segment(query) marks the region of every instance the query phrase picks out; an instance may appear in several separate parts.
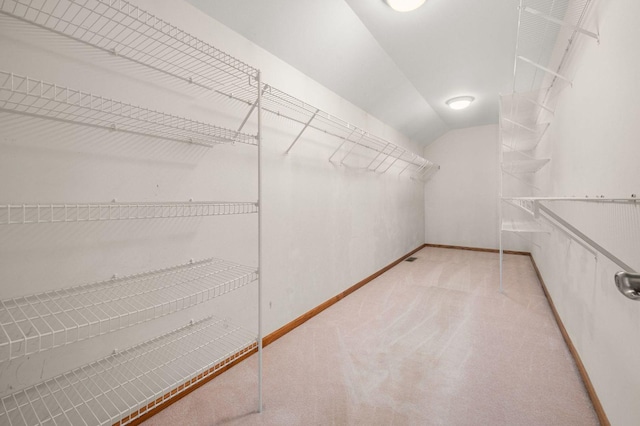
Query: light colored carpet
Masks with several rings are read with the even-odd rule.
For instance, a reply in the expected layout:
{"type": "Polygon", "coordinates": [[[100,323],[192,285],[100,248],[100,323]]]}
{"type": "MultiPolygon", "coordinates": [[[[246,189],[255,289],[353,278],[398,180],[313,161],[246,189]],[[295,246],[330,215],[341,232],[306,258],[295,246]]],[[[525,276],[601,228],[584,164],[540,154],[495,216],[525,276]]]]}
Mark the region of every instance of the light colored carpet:
{"type": "Polygon", "coordinates": [[[598,421],[573,361],[560,333],[528,257],[513,255],[505,257],[505,294],[498,293],[498,258],[497,254],[448,249],[426,248],[416,254],[417,261],[402,263],[264,349],[264,412],[257,415],[256,364],[254,356],[215,379],[147,421],[145,426],[231,424],[308,425],[597,425],[598,421]]]}

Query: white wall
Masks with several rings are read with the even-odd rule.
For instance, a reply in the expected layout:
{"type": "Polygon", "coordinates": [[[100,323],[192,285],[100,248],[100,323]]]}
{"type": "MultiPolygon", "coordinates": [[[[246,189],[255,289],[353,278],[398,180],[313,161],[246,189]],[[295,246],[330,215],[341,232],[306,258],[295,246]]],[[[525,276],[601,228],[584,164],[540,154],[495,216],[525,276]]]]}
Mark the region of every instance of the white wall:
{"type": "MultiPolygon", "coordinates": [[[[640,3],[635,0],[599,1],[590,14],[589,28],[598,28],[601,39],[600,44],[586,37],[580,37],[569,67],[573,76],[573,87],[567,88],[560,94],[554,118],[545,138],[538,148],[539,157],[550,156],[553,160],[539,173],[537,184],[545,195],[626,197],[640,193],[640,144],[637,139],[640,134],[640,107],[637,100],[640,96],[640,82],[637,71],[640,67],[640,27],[637,22],[640,11],[640,3]]],[[[555,230],[549,237],[539,237],[533,255],[565,326],[585,366],[609,420],[615,425],[635,425],[640,423],[640,373],[632,361],[640,358],[640,304],[623,297],[614,286],[613,274],[621,268],[602,256],[596,256],[555,230]]],[[[550,207],[584,233],[635,269],[640,271],[640,206],[573,203],[550,203],[550,207]]]]}
{"type": "MultiPolygon", "coordinates": [[[[264,253],[261,272],[264,292],[264,333],[271,332],[424,243],[423,186],[398,173],[398,166],[381,176],[337,167],[326,161],[339,141],[318,132],[308,131],[288,156],[283,153],[302,126],[265,114],[263,191],[264,253]]],[[[0,125],[0,203],[36,203],[125,201],[256,200],[256,150],[242,146],[207,148],[32,118],[1,112],[0,125]]],[[[210,217],[185,219],[15,226],[0,228],[0,299],[108,279],[115,273],[123,275],[157,269],[211,256],[256,265],[256,217],[210,217]]],[[[154,109],[233,128],[238,126],[247,109],[194,87],[78,43],[0,16],[0,69],[72,87],[154,109]]],[[[171,0],[142,0],[135,3],[263,71],[263,80],[327,111],[417,152],[416,144],[205,15],[186,2],[171,0]]],[[[14,390],[90,361],[182,325],[191,319],[212,313],[229,316],[255,330],[256,290],[255,285],[195,309],[88,341],[3,364],[0,373],[0,393],[14,390]]]]}
{"type": "MultiPolygon", "coordinates": [[[[425,185],[425,241],[429,243],[495,249],[499,248],[498,233],[498,185],[499,181],[498,154],[498,125],[489,125],[449,131],[424,149],[424,156],[442,167],[425,185]]],[[[505,248],[515,250],[525,250],[523,243],[505,236],[505,248]]]]}

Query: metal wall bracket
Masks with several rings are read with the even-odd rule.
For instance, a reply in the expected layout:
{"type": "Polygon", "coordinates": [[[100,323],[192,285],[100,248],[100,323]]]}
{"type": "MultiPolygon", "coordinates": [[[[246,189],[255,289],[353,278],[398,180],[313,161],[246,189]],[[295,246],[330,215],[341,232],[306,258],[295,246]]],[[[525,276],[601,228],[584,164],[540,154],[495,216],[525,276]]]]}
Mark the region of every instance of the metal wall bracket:
{"type": "Polygon", "coordinates": [[[640,301],[640,274],[621,271],[616,273],[614,277],[616,286],[620,292],[628,298],[633,300],[640,301]]]}
{"type": "Polygon", "coordinates": [[[293,147],[297,142],[304,132],[309,126],[316,116],[320,111],[321,110],[317,109],[316,110],[308,121],[304,126],[291,144],[285,152],[285,154],[288,154],[293,147]]]}
{"type": "Polygon", "coordinates": [[[562,75],[531,60],[522,56],[517,56],[517,60],[518,59],[524,62],[528,63],[533,66],[562,80],[566,81],[571,87],[572,85],[572,81],[566,77],[562,75]]]}

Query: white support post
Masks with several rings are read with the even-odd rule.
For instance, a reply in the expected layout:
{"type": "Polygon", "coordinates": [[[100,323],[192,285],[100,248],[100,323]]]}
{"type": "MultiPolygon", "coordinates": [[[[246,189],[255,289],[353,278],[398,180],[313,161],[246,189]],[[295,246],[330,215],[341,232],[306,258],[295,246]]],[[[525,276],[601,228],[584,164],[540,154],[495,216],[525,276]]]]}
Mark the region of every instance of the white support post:
{"type": "Polygon", "coordinates": [[[257,74],[258,86],[257,109],[257,120],[258,130],[257,134],[258,168],[258,275],[258,334],[257,338],[258,352],[258,412],[262,414],[263,408],[263,398],[262,391],[263,385],[262,380],[263,372],[262,321],[262,285],[263,281],[262,254],[263,249],[262,244],[263,215],[262,212],[263,205],[262,190],[262,175],[263,171],[262,164],[262,108],[261,73],[259,70],[257,74]]]}

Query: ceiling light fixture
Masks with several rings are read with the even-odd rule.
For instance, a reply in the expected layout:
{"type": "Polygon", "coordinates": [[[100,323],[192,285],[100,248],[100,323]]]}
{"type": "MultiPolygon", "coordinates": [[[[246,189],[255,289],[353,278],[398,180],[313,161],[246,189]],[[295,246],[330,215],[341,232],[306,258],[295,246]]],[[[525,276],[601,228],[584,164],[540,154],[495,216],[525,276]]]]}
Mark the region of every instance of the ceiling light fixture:
{"type": "Polygon", "coordinates": [[[385,0],[386,3],[393,9],[400,12],[406,12],[411,11],[416,9],[426,2],[424,0],[385,0]]]}
{"type": "Polygon", "coordinates": [[[455,97],[450,99],[446,101],[446,103],[451,109],[458,110],[464,109],[468,107],[475,99],[474,97],[470,96],[462,96],[458,97],[455,97]]]}

